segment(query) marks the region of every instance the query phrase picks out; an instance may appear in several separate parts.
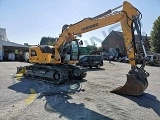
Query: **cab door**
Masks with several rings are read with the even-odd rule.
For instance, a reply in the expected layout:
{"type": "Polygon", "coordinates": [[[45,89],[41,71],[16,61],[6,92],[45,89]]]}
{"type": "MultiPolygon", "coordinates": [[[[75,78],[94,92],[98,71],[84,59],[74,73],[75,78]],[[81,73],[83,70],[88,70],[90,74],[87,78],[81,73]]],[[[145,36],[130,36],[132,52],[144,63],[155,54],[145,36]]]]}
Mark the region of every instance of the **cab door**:
{"type": "Polygon", "coordinates": [[[79,60],[79,45],[77,40],[73,41],[71,41],[71,55],[70,53],[71,57],[71,60],[79,60]]]}

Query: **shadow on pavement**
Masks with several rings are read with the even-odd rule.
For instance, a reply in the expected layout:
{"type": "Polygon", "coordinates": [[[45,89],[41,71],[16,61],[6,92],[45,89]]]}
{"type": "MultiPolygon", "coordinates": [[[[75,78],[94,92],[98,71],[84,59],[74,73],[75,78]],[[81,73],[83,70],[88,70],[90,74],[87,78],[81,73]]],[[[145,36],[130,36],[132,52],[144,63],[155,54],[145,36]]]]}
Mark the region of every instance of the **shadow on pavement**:
{"type": "Polygon", "coordinates": [[[46,102],[44,108],[47,112],[54,113],[58,114],[60,119],[61,118],[63,117],[72,120],[88,119],[97,120],[110,120],[112,119],[101,114],[87,108],[85,106],[83,103],[79,103],[80,101],[79,102],[78,100],[78,104],[69,100],[74,99],[69,95],[74,94],[75,94],[79,92],[83,92],[86,90],[82,89],[81,83],[86,81],[87,80],[76,81],[78,80],[69,81],[61,85],[55,85],[40,81],[35,80],[31,80],[27,78],[22,78],[20,81],[8,87],[10,89],[14,90],[14,91],[26,94],[30,94],[30,89],[32,89],[38,94],[36,98],[37,99],[41,99],[44,97],[46,102]]]}
{"type": "Polygon", "coordinates": [[[145,107],[143,108],[153,109],[154,110],[156,114],[160,116],[160,102],[157,98],[157,97],[148,93],[143,93],[143,94],[137,97],[133,96],[120,95],[131,100],[138,104],[140,106],[145,107]]]}
{"type": "Polygon", "coordinates": [[[160,65],[148,65],[148,64],[145,66],[156,67],[160,67],[160,65]]]}

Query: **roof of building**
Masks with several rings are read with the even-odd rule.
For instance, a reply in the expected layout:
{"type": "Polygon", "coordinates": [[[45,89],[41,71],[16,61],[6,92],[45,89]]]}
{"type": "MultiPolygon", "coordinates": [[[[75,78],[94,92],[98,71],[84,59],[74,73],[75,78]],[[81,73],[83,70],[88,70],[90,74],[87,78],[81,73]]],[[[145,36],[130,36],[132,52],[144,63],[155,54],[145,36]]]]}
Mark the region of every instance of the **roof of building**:
{"type": "Polygon", "coordinates": [[[28,46],[16,43],[8,41],[7,37],[6,30],[5,28],[0,28],[0,46],[7,46],[20,47],[26,47],[27,49],[28,46]]]}
{"type": "MultiPolygon", "coordinates": [[[[111,33],[113,33],[122,38],[122,39],[125,39],[123,38],[123,33],[119,31],[114,31],[114,30],[111,31],[110,34],[104,39],[104,41],[107,40],[108,36],[110,36],[111,33]]],[[[135,35],[135,41],[139,43],[140,41],[139,41],[139,38],[138,35],[135,35]]],[[[142,39],[144,39],[145,40],[146,39],[146,36],[142,36],[142,39]]],[[[112,37],[112,36],[111,36],[112,37]]],[[[111,39],[111,38],[110,39],[111,39]]]]}
{"type": "Polygon", "coordinates": [[[20,47],[24,47],[28,48],[29,46],[24,45],[15,43],[13,42],[1,40],[0,41],[2,44],[2,46],[7,46],[20,47]]]}

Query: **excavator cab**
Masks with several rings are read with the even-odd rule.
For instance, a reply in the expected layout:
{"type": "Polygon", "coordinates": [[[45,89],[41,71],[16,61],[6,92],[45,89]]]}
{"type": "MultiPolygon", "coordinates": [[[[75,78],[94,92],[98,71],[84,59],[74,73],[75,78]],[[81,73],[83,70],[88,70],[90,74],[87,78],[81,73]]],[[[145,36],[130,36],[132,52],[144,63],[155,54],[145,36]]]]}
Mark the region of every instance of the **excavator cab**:
{"type": "Polygon", "coordinates": [[[79,57],[79,45],[83,42],[79,42],[79,39],[75,39],[71,41],[66,44],[63,49],[61,56],[63,62],[69,63],[70,62],[75,63],[77,61],[78,63],[79,57]]]}

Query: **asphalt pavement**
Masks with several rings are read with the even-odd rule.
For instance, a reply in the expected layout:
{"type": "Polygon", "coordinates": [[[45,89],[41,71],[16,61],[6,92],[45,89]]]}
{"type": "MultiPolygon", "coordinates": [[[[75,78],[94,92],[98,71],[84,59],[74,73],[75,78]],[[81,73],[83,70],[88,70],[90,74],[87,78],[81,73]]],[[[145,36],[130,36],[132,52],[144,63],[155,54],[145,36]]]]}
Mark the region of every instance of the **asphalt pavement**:
{"type": "Polygon", "coordinates": [[[150,73],[150,75],[148,78],[149,85],[146,91],[141,95],[137,97],[131,96],[124,96],[111,93],[109,92],[117,87],[125,84],[126,80],[126,75],[130,68],[130,66],[128,63],[124,63],[112,62],[104,61],[104,66],[99,69],[94,68],[92,69],[87,69],[87,77],[80,81],[75,80],[67,82],[61,85],[55,85],[40,81],[28,78],[15,77],[16,69],[17,67],[22,66],[29,65],[29,63],[17,62],[0,62],[0,120],[64,120],[108,120],[112,119],[117,120],[159,120],[160,118],[160,67],[146,66],[146,71],[150,73]]]}

